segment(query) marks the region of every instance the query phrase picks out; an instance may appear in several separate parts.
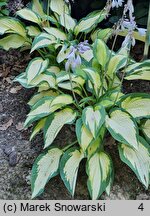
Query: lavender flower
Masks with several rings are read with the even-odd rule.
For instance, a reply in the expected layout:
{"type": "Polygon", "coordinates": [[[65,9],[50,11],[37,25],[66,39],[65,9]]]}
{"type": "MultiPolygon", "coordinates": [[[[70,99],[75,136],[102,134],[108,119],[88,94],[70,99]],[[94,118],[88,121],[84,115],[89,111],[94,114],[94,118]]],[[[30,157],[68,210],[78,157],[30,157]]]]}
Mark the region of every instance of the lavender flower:
{"type": "Polygon", "coordinates": [[[122,5],[124,1],[125,0],[113,0],[112,3],[112,8],[117,7],[117,8],[122,6],[122,5]]]}
{"type": "Polygon", "coordinates": [[[138,31],[141,36],[145,36],[146,34],[147,29],[143,28],[137,28],[138,31]]]}
{"type": "Polygon", "coordinates": [[[129,19],[125,19],[122,24],[121,28],[123,29],[121,30],[128,29],[129,31],[133,31],[136,27],[136,22],[134,21],[135,17],[132,17],[132,20],[129,21],[129,19]]]}
{"type": "Polygon", "coordinates": [[[81,59],[80,54],[84,54],[86,51],[90,50],[90,47],[87,40],[83,42],[81,42],[77,45],[75,46],[71,46],[70,48],[70,52],[68,56],[67,55],[67,60],[65,66],[65,70],[68,71],[71,69],[73,70],[81,65],[81,59]]]}
{"type": "Polygon", "coordinates": [[[131,35],[133,34],[128,33],[125,38],[122,44],[122,47],[126,47],[130,42],[133,47],[135,44],[135,38],[131,35]]]}
{"type": "Polygon", "coordinates": [[[83,41],[85,42],[80,42],[77,47],[78,52],[82,54],[85,54],[83,53],[87,51],[90,50],[89,43],[88,45],[88,40],[83,41]]]}

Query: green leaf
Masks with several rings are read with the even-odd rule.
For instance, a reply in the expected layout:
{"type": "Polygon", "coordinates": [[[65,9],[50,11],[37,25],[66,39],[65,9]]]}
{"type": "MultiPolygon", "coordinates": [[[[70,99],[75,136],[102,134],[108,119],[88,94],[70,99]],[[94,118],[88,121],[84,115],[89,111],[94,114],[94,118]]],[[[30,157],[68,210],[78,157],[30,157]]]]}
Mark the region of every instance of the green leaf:
{"type": "Polygon", "coordinates": [[[108,64],[108,68],[107,73],[112,79],[113,77],[118,71],[120,69],[124,67],[125,67],[125,66],[127,63],[127,57],[126,57],[123,55],[117,55],[113,56],[110,60],[108,64]]]}
{"type": "Polygon", "coordinates": [[[48,34],[52,35],[58,39],[63,40],[61,41],[67,40],[67,37],[65,33],[61,30],[57,28],[51,27],[47,28],[46,26],[44,29],[48,34]]]}
{"type": "Polygon", "coordinates": [[[60,63],[66,59],[70,52],[70,49],[66,47],[69,47],[64,44],[59,52],[57,56],[57,62],[60,63]]]}
{"type": "Polygon", "coordinates": [[[99,134],[101,127],[103,124],[105,120],[105,111],[103,107],[102,106],[98,106],[92,107],[93,106],[89,106],[85,108],[82,113],[82,120],[84,124],[87,128],[92,134],[95,139],[99,134]]]}
{"type": "Polygon", "coordinates": [[[61,15],[65,13],[69,14],[70,12],[70,11],[67,5],[64,0],[56,0],[58,1],[54,0],[51,0],[50,3],[50,7],[52,11],[57,13],[57,14],[61,15]]]}
{"type": "Polygon", "coordinates": [[[54,97],[46,96],[44,97],[35,104],[32,108],[32,109],[28,115],[28,116],[25,122],[25,127],[26,127],[33,123],[33,122],[42,118],[49,115],[54,112],[58,109],[59,109],[69,104],[73,103],[73,100],[71,96],[69,95],[64,94],[54,97]]]}
{"type": "Polygon", "coordinates": [[[81,32],[89,33],[92,29],[96,27],[97,24],[103,20],[106,16],[106,11],[102,10],[104,11],[95,11],[89,14],[84,18],[80,20],[78,24],[76,26],[74,30],[75,35],[77,35],[81,32]]]}
{"type": "Polygon", "coordinates": [[[101,194],[105,191],[109,183],[112,171],[112,163],[110,157],[104,152],[96,152],[87,162],[87,167],[86,167],[88,178],[88,187],[90,195],[93,200],[98,199],[101,194]]]}
{"type": "Polygon", "coordinates": [[[43,129],[47,118],[44,118],[40,120],[33,129],[32,133],[30,137],[30,142],[40,131],[41,130],[43,129]]]}
{"type": "Polygon", "coordinates": [[[80,54],[82,58],[88,62],[89,62],[93,59],[94,55],[93,57],[93,51],[94,50],[90,49],[86,51],[82,54],[80,54]]]}
{"type": "Polygon", "coordinates": [[[33,58],[35,59],[31,60],[26,70],[28,84],[30,84],[33,79],[35,78],[47,69],[49,62],[49,60],[48,59],[44,60],[40,57],[36,57],[38,58],[33,58]]]}
{"type": "Polygon", "coordinates": [[[22,73],[18,75],[14,80],[14,82],[19,82],[23,87],[28,88],[27,82],[26,73],[22,73]]]}
{"type": "Polygon", "coordinates": [[[150,94],[142,93],[131,93],[122,97],[120,102],[120,106],[133,116],[135,118],[149,118],[150,116],[150,108],[149,110],[150,104],[150,94]]]}
{"type": "Polygon", "coordinates": [[[25,9],[22,9],[16,12],[17,15],[26,20],[36,23],[40,25],[41,23],[41,21],[38,15],[33,11],[27,8],[23,8],[25,9]]]}
{"type": "Polygon", "coordinates": [[[150,155],[149,146],[147,142],[141,137],[140,136],[140,141],[138,149],[135,149],[128,146],[124,144],[120,144],[119,147],[119,152],[121,160],[125,163],[131,168],[138,178],[141,183],[144,184],[147,189],[148,189],[149,184],[150,170],[150,155]]]}
{"type": "Polygon", "coordinates": [[[142,62],[129,65],[126,69],[126,74],[125,79],[128,80],[134,80],[138,79],[143,80],[150,80],[150,60],[146,60],[142,62]]]}
{"type": "Polygon", "coordinates": [[[100,39],[104,41],[105,42],[107,42],[108,38],[109,39],[113,32],[111,28],[108,28],[104,29],[99,29],[95,31],[95,32],[91,34],[91,38],[93,42],[97,39],[100,39]]]}
{"type": "Polygon", "coordinates": [[[60,24],[65,27],[68,31],[70,30],[74,31],[73,30],[76,25],[76,20],[74,19],[69,15],[65,13],[66,14],[62,13],[64,14],[60,15],[60,24]]]}
{"type": "Polygon", "coordinates": [[[109,131],[113,137],[115,139],[119,141],[120,142],[124,143],[137,149],[138,147],[138,137],[139,133],[138,132],[138,128],[135,121],[134,120],[129,114],[122,110],[118,108],[113,108],[110,114],[110,119],[107,115],[106,118],[106,126],[109,131]]]}
{"type": "Polygon", "coordinates": [[[83,69],[83,70],[86,74],[89,79],[92,83],[96,94],[97,95],[99,96],[99,91],[101,86],[101,82],[99,73],[98,72],[94,70],[89,68],[87,68],[83,69]]]}
{"type": "Polygon", "coordinates": [[[32,47],[31,52],[32,52],[38,49],[42,48],[47,47],[52,44],[55,44],[56,42],[56,38],[52,35],[50,35],[46,33],[42,33],[36,37],[35,38],[32,44],[32,47]]]}
{"type": "Polygon", "coordinates": [[[30,100],[28,103],[29,106],[32,106],[41,99],[46,96],[54,96],[54,97],[59,95],[59,93],[55,91],[51,90],[47,90],[49,91],[43,91],[34,95],[30,100]]]}
{"type": "MultiPolygon", "coordinates": [[[[47,72],[44,72],[37,76],[31,81],[30,85],[28,85],[28,86],[32,85],[30,86],[35,87],[46,84],[46,85],[48,88],[49,90],[49,88],[56,89],[56,79],[54,75],[54,74],[51,73],[46,71],[47,72]]],[[[47,88],[46,89],[47,91],[47,88]]]]}
{"type": "Polygon", "coordinates": [[[26,31],[24,27],[21,23],[21,22],[16,19],[8,17],[3,17],[1,18],[0,19],[0,35],[3,35],[5,33],[16,33],[20,35],[21,36],[26,37],[26,31]]]}
{"type": "Polygon", "coordinates": [[[58,174],[58,171],[60,158],[63,152],[60,149],[56,148],[52,148],[45,151],[45,152],[39,155],[34,164],[32,170],[31,178],[32,194],[32,198],[34,198],[41,194],[44,190],[44,188],[46,184],[50,179],[58,174]]]}
{"type": "Polygon", "coordinates": [[[33,11],[41,16],[44,16],[45,14],[43,10],[42,4],[41,4],[39,0],[32,0],[32,9],[33,11]]]}
{"type": "Polygon", "coordinates": [[[24,46],[28,44],[25,38],[19,35],[15,34],[11,34],[11,35],[5,37],[1,39],[0,40],[0,47],[1,47],[7,51],[11,48],[16,49],[24,46]]]}
{"type": "Polygon", "coordinates": [[[44,135],[45,143],[44,148],[46,148],[50,145],[51,145],[54,140],[59,132],[65,124],[69,124],[73,122],[75,119],[77,115],[77,113],[71,109],[70,108],[66,108],[58,112],[56,112],[52,114],[47,118],[46,123],[44,129],[44,135]]]}
{"type": "Polygon", "coordinates": [[[109,53],[110,55],[108,47],[106,45],[102,40],[98,39],[97,39],[94,44],[94,49],[93,47],[94,52],[94,56],[102,67],[104,69],[106,66],[107,61],[108,63],[109,57],[109,53]]]}
{"type": "Polygon", "coordinates": [[[28,32],[28,35],[32,37],[34,37],[38,36],[41,32],[39,28],[34,26],[27,26],[26,28],[28,32]]]}
{"type": "Polygon", "coordinates": [[[81,161],[84,157],[84,155],[81,151],[76,148],[72,148],[67,151],[66,151],[61,159],[60,164],[60,174],[63,181],[66,187],[70,193],[74,196],[75,189],[77,177],[79,166],[79,165],[81,161]]]}
{"type": "Polygon", "coordinates": [[[56,66],[49,66],[51,67],[47,68],[47,71],[57,75],[58,74],[60,73],[60,68],[56,66]]]}
{"type": "Polygon", "coordinates": [[[143,121],[140,127],[142,131],[143,132],[145,137],[149,144],[150,142],[150,119],[146,119],[148,120],[143,121]]]}
{"type": "Polygon", "coordinates": [[[93,140],[93,137],[91,132],[87,129],[83,123],[81,118],[77,120],[76,123],[76,134],[78,141],[79,144],[84,152],[86,151],[86,150],[93,140]]]}
{"type": "Polygon", "coordinates": [[[86,155],[88,159],[92,157],[90,156],[93,156],[98,150],[99,149],[100,149],[102,142],[101,136],[100,135],[97,139],[96,137],[96,140],[93,140],[87,147],[86,155]]]}

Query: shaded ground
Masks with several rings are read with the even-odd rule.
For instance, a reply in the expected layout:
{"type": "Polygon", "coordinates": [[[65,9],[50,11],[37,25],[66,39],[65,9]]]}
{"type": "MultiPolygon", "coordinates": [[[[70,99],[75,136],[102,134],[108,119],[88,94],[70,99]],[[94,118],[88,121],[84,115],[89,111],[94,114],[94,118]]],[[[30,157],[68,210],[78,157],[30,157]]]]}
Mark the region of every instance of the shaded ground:
{"type": "MultiPolygon", "coordinates": [[[[43,143],[42,135],[39,135],[33,142],[29,142],[29,136],[32,129],[27,130],[23,129],[23,123],[29,110],[27,102],[33,94],[33,90],[27,90],[23,88],[17,83],[12,82],[15,76],[24,70],[30,58],[26,53],[22,54],[16,51],[11,51],[7,53],[0,50],[0,76],[6,76],[0,78],[0,199],[31,199],[30,176],[32,165],[34,161],[41,151],[43,143]]],[[[101,199],[150,199],[150,190],[146,191],[129,168],[120,161],[116,143],[110,138],[106,138],[106,149],[110,154],[114,162],[115,174],[115,182],[109,197],[104,194],[102,195],[101,199]]],[[[73,199],[68,193],[59,177],[56,177],[50,181],[46,187],[44,194],[37,199],[73,199]]],[[[84,169],[84,160],[79,172],[79,176],[74,199],[89,199],[89,198],[86,186],[86,182],[87,178],[84,169]]],[[[150,82],[137,81],[135,82],[125,82],[125,91],[132,92],[136,91],[141,92],[150,92],[150,82]]],[[[73,128],[69,127],[65,127],[54,142],[58,144],[66,143],[73,139],[73,128]]]]}

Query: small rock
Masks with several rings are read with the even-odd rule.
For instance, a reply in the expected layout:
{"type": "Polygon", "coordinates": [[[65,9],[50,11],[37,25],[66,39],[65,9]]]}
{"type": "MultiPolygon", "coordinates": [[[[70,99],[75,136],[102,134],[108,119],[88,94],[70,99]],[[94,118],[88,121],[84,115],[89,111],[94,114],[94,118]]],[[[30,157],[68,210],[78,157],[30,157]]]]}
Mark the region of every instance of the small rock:
{"type": "Polygon", "coordinates": [[[7,130],[13,123],[13,119],[11,118],[9,121],[0,126],[0,130],[3,131],[7,130]]]}
{"type": "Polygon", "coordinates": [[[24,129],[24,122],[20,122],[16,125],[16,129],[19,131],[25,130],[24,129]]]}
{"type": "Polygon", "coordinates": [[[17,87],[13,87],[10,89],[10,93],[14,94],[18,93],[18,90],[19,92],[22,88],[22,86],[15,86],[17,87]]]}
{"type": "Polygon", "coordinates": [[[9,165],[12,166],[16,166],[16,165],[18,162],[17,152],[15,151],[13,151],[9,156],[9,165]]]}

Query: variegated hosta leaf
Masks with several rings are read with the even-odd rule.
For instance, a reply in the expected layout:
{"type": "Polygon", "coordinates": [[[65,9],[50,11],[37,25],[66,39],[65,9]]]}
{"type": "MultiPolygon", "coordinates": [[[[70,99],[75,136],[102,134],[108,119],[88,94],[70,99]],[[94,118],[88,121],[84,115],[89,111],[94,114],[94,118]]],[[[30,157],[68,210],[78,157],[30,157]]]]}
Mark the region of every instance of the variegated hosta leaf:
{"type": "Polygon", "coordinates": [[[130,65],[126,68],[126,75],[125,79],[128,80],[133,80],[137,79],[146,80],[150,80],[150,60],[146,60],[144,61],[139,63],[135,63],[130,65]]]}
{"type": "Polygon", "coordinates": [[[36,87],[41,85],[44,86],[44,85],[49,87],[43,90],[46,90],[50,88],[56,89],[57,88],[56,85],[56,79],[54,74],[46,71],[47,72],[44,72],[34,78],[30,83],[30,84],[32,87],[36,87]]]}
{"type": "Polygon", "coordinates": [[[148,119],[143,122],[142,123],[140,127],[145,136],[146,140],[150,143],[150,119],[148,119]]]}
{"type": "Polygon", "coordinates": [[[26,27],[28,35],[32,37],[34,37],[38,36],[41,32],[39,28],[34,26],[28,26],[26,27]]]}
{"type": "Polygon", "coordinates": [[[74,30],[74,32],[77,36],[80,32],[84,32],[87,33],[91,31],[94,27],[106,17],[106,11],[95,11],[89,14],[84,18],[80,20],[78,24],[76,26],[74,30]]]}
{"type": "Polygon", "coordinates": [[[25,38],[17,34],[12,34],[10,35],[5,37],[1,39],[0,40],[0,47],[1,47],[7,51],[11,48],[16,49],[24,46],[31,45],[27,42],[29,42],[28,39],[25,38]]]}
{"type": "Polygon", "coordinates": [[[88,159],[95,153],[96,153],[98,149],[103,149],[103,145],[104,137],[106,132],[106,128],[105,125],[103,125],[100,130],[99,135],[98,137],[91,142],[87,149],[86,155],[88,159]]]}
{"type": "Polygon", "coordinates": [[[83,123],[81,118],[77,120],[76,123],[76,134],[78,141],[79,144],[84,152],[86,151],[86,150],[93,140],[93,136],[91,132],[87,129],[83,123]]]}
{"type": "Polygon", "coordinates": [[[111,174],[110,179],[105,191],[106,191],[106,193],[109,197],[111,190],[111,186],[113,185],[114,179],[114,169],[111,169],[111,174]]]}
{"type": "Polygon", "coordinates": [[[82,94],[82,86],[84,85],[85,81],[83,78],[74,74],[70,74],[70,77],[69,74],[67,72],[63,72],[62,70],[62,72],[58,74],[56,80],[58,87],[68,90],[71,90],[71,92],[73,87],[74,92],[80,95],[82,94]],[[71,85],[70,78],[71,77],[72,84],[71,85]]]}
{"type": "Polygon", "coordinates": [[[26,74],[25,72],[20,74],[14,79],[14,82],[19,82],[22,86],[26,88],[30,88],[31,87],[27,85],[27,81],[26,74]]]}
{"type": "Polygon", "coordinates": [[[60,105],[60,104],[64,105],[68,105],[73,103],[73,99],[72,96],[66,94],[62,94],[54,98],[51,104],[51,106],[54,106],[58,104],[60,105]]]}
{"type": "Polygon", "coordinates": [[[99,95],[99,90],[101,86],[100,76],[98,72],[92,69],[86,68],[82,70],[85,72],[89,79],[91,81],[95,91],[96,95],[99,95]]]}
{"type": "Polygon", "coordinates": [[[87,148],[87,152],[86,156],[87,154],[87,159],[89,159],[93,154],[94,156],[95,151],[96,153],[98,149],[99,149],[102,142],[101,143],[101,138],[99,137],[95,140],[93,140],[87,148]]]}
{"type": "Polygon", "coordinates": [[[28,83],[29,85],[33,79],[37,76],[39,75],[46,70],[47,66],[48,68],[49,61],[48,59],[44,60],[40,57],[36,58],[33,58],[35,59],[31,60],[26,70],[27,77],[28,83]]]}
{"type": "Polygon", "coordinates": [[[64,44],[59,52],[57,56],[57,62],[60,63],[66,59],[70,52],[70,48],[68,48],[68,46],[64,44]]]}
{"type": "Polygon", "coordinates": [[[149,68],[145,68],[144,70],[135,70],[132,74],[126,75],[124,79],[127,80],[146,80],[150,81],[150,67],[147,67],[149,68]]]}
{"type": "Polygon", "coordinates": [[[82,113],[82,120],[84,124],[87,128],[92,134],[95,139],[98,135],[100,131],[101,127],[103,124],[105,120],[105,110],[102,106],[98,106],[92,107],[93,106],[89,106],[85,108],[82,113]]]}
{"type": "Polygon", "coordinates": [[[125,67],[125,66],[127,62],[127,57],[126,57],[122,55],[117,55],[113,56],[110,60],[108,64],[108,69],[107,73],[112,79],[113,77],[118,71],[120,69],[124,67],[125,67]]]}
{"type": "Polygon", "coordinates": [[[65,152],[61,159],[60,164],[60,174],[63,181],[65,185],[68,190],[72,195],[72,196],[74,195],[76,183],[77,177],[79,166],[79,165],[81,161],[84,157],[84,155],[81,150],[79,150],[76,148],[72,148],[65,152]]]}
{"type": "Polygon", "coordinates": [[[68,80],[67,82],[58,83],[58,87],[63,89],[72,91],[73,88],[74,93],[79,94],[77,95],[82,95],[82,90],[77,83],[73,82],[71,86],[70,80],[69,82],[68,80]]]}
{"type": "Polygon", "coordinates": [[[69,76],[68,72],[63,72],[63,71],[57,75],[56,81],[57,83],[61,83],[65,81],[70,81],[70,76],[73,83],[74,82],[78,84],[80,85],[78,86],[83,86],[85,82],[85,80],[81,77],[74,74],[70,74],[69,76]]]}
{"type": "Polygon", "coordinates": [[[69,108],[66,108],[58,112],[56,112],[52,114],[47,118],[46,123],[44,129],[44,133],[45,143],[44,148],[45,148],[52,144],[52,143],[61,129],[65,124],[69,124],[73,122],[75,119],[77,115],[77,113],[73,111],[73,110],[69,108]]]}
{"type": "Polygon", "coordinates": [[[109,131],[113,137],[115,139],[119,141],[120,142],[122,142],[137,149],[138,147],[138,128],[134,120],[129,114],[118,108],[115,108],[111,111],[110,116],[111,117],[106,116],[106,126],[109,131]]]}
{"type": "Polygon", "coordinates": [[[76,25],[76,20],[71,17],[71,16],[66,13],[62,13],[60,16],[60,24],[65,27],[68,31],[70,30],[74,31],[73,30],[76,25]]]}
{"type": "Polygon", "coordinates": [[[88,187],[90,194],[90,195],[93,200],[98,199],[101,194],[105,191],[110,181],[112,170],[112,163],[110,157],[104,152],[96,152],[87,162],[87,167],[86,167],[88,178],[88,187]]]}
{"type": "Polygon", "coordinates": [[[108,47],[106,45],[102,40],[98,39],[97,39],[94,44],[94,49],[93,47],[94,51],[94,56],[102,67],[104,69],[106,66],[106,64],[109,59],[109,53],[110,55],[108,47]]]}
{"type": "Polygon", "coordinates": [[[94,50],[90,49],[86,51],[82,54],[80,54],[82,58],[89,62],[91,61],[94,56],[93,55],[93,51],[94,50]]]}
{"type": "Polygon", "coordinates": [[[48,96],[46,96],[44,97],[35,104],[32,108],[25,122],[25,127],[26,127],[33,123],[33,122],[42,118],[49,115],[54,112],[58,109],[59,109],[67,105],[72,103],[73,102],[73,98],[69,95],[64,94],[63,96],[63,94],[56,97],[48,96]]]}
{"type": "Polygon", "coordinates": [[[110,107],[114,106],[115,102],[117,103],[124,94],[119,91],[120,90],[116,90],[114,91],[110,92],[112,93],[107,94],[103,97],[102,98],[98,104],[99,104],[106,108],[110,108],[110,107]]]}
{"type": "Polygon", "coordinates": [[[27,8],[23,8],[25,9],[22,9],[16,12],[17,15],[26,20],[36,23],[40,25],[41,21],[38,15],[33,11],[27,8]]]}
{"type": "Polygon", "coordinates": [[[23,73],[16,77],[14,81],[16,81],[20,83],[23,87],[27,88],[31,88],[39,86],[37,87],[41,88],[37,91],[39,92],[47,90],[51,89],[49,88],[56,89],[56,79],[53,73],[47,72],[45,72],[41,74],[34,78],[30,83],[29,85],[27,81],[26,73],[23,73]]]}
{"type": "Polygon", "coordinates": [[[49,45],[57,43],[56,42],[56,38],[52,35],[50,35],[46,33],[42,33],[36,37],[35,38],[32,44],[32,47],[31,52],[35,51],[36,50],[44,47],[48,47],[49,45]]]}
{"type": "Polygon", "coordinates": [[[58,74],[60,73],[60,68],[56,66],[49,66],[51,67],[47,68],[47,71],[57,75],[58,74]]]}
{"type": "Polygon", "coordinates": [[[50,179],[58,174],[58,171],[60,158],[63,152],[60,149],[56,148],[52,148],[47,150],[38,157],[35,162],[32,169],[31,179],[32,193],[32,198],[33,198],[41,194],[43,191],[46,184],[50,179]]]}
{"type": "Polygon", "coordinates": [[[67,5],[64,0],[56,0],[58,1],[54,0],[51,0],[50,3],[50,7],[52,11],[57,13],[57,14],[61,15],[65,13],[69,14],[70,12],[70,11],[67,5]]]}
{"type": "Polygon", "coordinates": [[[45,14],[43,10],[42,4],[41,4],[39,0],[32,0],[32,9],[33,11],[41,16],[44,16],[45,14]]]}
{"type": "Polygon", "coordinates": [[[104,42],[108,42],[107,41],[111,35],[112,35],[113,31],[111,28],[107,28],[105,29],[99,29],[95,31],[95,32],[91,34],[91,38],[93,42],[97,39],[100,39],[104,41],[104,42]]]}
{"type": "Polygon", "coordinates": [[[38,93],[39,93],[43,91],[48,91],[50,88],[48,83],[47,82],[43,82],[39,84],[38,87],[38,93]]]}
{"type": "Polygon", "coordinates": [[[51,35],[52,35],[58,39],[63,40],[61,41],[67,40],[67,36],[66,35],[63,31],[58,29],[58,28],[51,27],[47,28],[45,26],[44,30],[51,35]]]}
{"type": "Polygon", "coordinates": [[[43,91],[39,93],[34,95],[30,100],[28,103],[29,106],[32,106],[41,99],[46,96],[54,96],[54,97],[59,95],[59,93],[55,91],[51,90],[47,91],[43,91]]]}
{"type": "Polygon", "coordinates": [[[47,118],[44,118],[40,120],[33,129],[32,133],[30,137],[30,142],[40,131],[41,130],[43,129],[47,118]]]}
{"type": "Polygon", "coordinates": [[[133,116],[135,118],[144,118],[142,117],[149,118],[150,116],[150,94],[142,93],[130,93],[132,94],[128,94],[121,98],[120,106],[133,116]]]}
{"type": "Polygon", "coordinates": [[[150,152],[148,143],[141,137],[140,136],[140,141],[138,149],[135,149],[128,146],[124,144],[120,144],[119,147],[119,151],[121,160],[125,163],[131,168],[138,178],[145,186],[147,188],[148,188],[150,181],[149,182],[150,174],[150,152]]]}
{"type": "Polygon", "coordinates": [[[11,17],[12,18],[8,17],[3,17],[1,18],[0,19],[0,35],[3,35],[5,33],[17,33],[17,34],[22,36],[25,37],[26,37],[26,31],[24,27],[17,19],[14,19],[11,17]]]}

